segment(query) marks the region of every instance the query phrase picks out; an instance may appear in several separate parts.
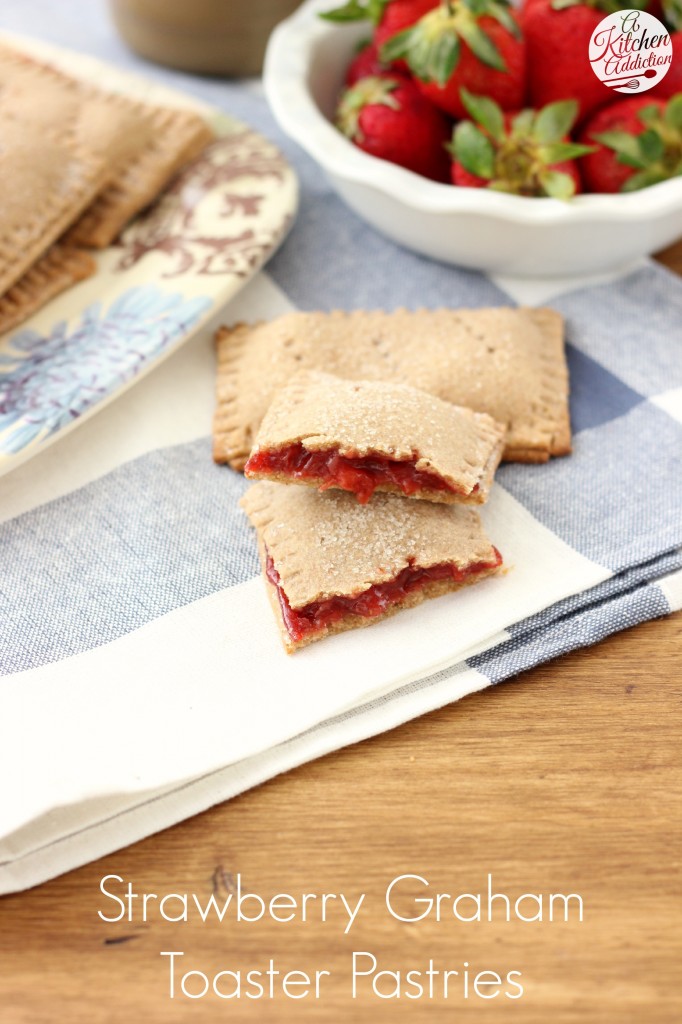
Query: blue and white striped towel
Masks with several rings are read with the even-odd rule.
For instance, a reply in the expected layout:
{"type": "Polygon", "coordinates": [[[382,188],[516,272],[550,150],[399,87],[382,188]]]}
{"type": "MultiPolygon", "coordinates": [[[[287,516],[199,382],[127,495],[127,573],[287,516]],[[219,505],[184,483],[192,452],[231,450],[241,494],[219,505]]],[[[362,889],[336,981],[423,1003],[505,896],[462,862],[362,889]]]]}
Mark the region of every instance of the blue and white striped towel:
{"type": "MultiPolygon", "coordinates": [[[[236,501],[246,485],[240,476],[211,462],[209,437],[214,373],[211,334],[206,330],[144,380],[76,431],[0,481],[0,541],[3,552],[0,589],[0,776],[0,893],[29,886],[134,841],[313,757],[384,730],[578,646],[682,606],[682,281],[648,262],[615,280],[587,284],[514,282],[456,270],[400,250],[365,226],[336,199],[318,170],[277,132],[258,87],[201,81],[144,65],[145,72],[223,107],[278,141],[302,177],[302,204],[298,221],[283,249],[221,316],[226,321],[274,316],[291,308],[478,306],[549,301],[567,317],[575,451],[545,466],[505,465],[484,516],[490,535],[513,572],[287,658],[282,652],[259,575],[254,540],[236,501]]],[[[23,4],[8,5],[3,27],[20,31],[39,25],[44,38],[141,70],[108,29],[101,4],[41,1],[29,16],[23,4]]]]}

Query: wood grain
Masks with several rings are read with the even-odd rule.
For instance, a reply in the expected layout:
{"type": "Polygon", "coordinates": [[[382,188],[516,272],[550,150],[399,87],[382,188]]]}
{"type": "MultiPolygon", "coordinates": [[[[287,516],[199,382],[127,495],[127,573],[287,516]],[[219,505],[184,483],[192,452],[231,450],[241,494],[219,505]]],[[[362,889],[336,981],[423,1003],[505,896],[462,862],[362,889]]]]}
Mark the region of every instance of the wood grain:
{"type": "Polygon", "coordinates": [[[3,898],[0,938],[2,1024],[49,1022],[58,1003],[61,1018],[72,1022],[221,1020],[337,1022],[352,1011],[353,1021],[452,1020],[465,1009],[467,1021],[499,1020],[673,1024],[679,1004],[681,789],[679,709],[682,615],[631,630],[408,724],[395,731],[299,768],[201,816],[30,892],[3,898]],[[111,872],[133,882],[138,892],[224,894],[238,872],[251,889],[268,898],[278,892],[367,892],[367,910],[347,937],[334,919],[303,924],[166,923],[155,913],[149,922],[105,924],[96,915],[116,909],[98,891],[100,879],[111,872]],[[489,870],[501,892],[580,892],[585,906],[584,923],[463,925],[451,920],[407,925],[391,919],[382,906],[384,888],[395,875],[417,872],[443,892],[479,891],[489,870]],[[422,1003],[349,998],[349,961],[353,950],[373,952],[386,969],[426,968],[429,957],[444,967],[522,971],[525,993],[521,1002],[466,1003],[460,999],[422,1003]],[[255,968],[273,957],[283,969],[331,970],[321,1001],[241,1002],[224,1006],[216,997],[194,1002],[168,999],[168,969],[161,950],[184,950],[185,971],[255,968]]]}
{"type": "MultiPolygon", "coordinates": [[[[682,615],[678,614],[622,633],[373,739],[304,766],[182,824],[38,888],[0,900],[0,1021],[4,1024],[97,1024],[114,1021],[176,1022],[255,1021],[383,1022],[518,1021],[527,1024],[672,1024],[681,1018],[681,952],[682,747],[679,716],[682,681],[682,615]],[[351,934],[344,935],[338,914],[304,923],[166,922],[152,911],[149,921],[105,923],[97,915],[114,909],[98,890],[103,875],[117,874],[141,892],[227,895],[239,872],[245,885],[267,899],[278,892],[367,894],[351,934]],[[448,918],[404,924],[389,916],[383,902],[386,885],[399,874],[418,873],[430,882],[433,891],[456,893],[483,890],[490,871],[496,890],[515,898],[525,892],[581,894],[585,920],[464,924],[448,918]],[[382,970],[426,970],[430,957],[437,969],[521,971],[524,994],[520,1000],[463,998],[457,986],[449,998],[382,1000],[364,986],[356,1000],[351,997],[350,968],[352,951],[371,951],[382,970]],[[181,972],[264,969],[272,957],[280,970],[331,971],[322,981],[321,999],[237,1000],[170,998],[166,950],[184,951],[181,972]]],[[[682,271],[682,244],[665,254],[667,264],[682,271]]]]}
{"type": "Polygon", "coordinates": [[[682,275],[682,240],[667,248],[665,251],[658,254],[659,261],[670,269],[681,275],[682,275]]]}

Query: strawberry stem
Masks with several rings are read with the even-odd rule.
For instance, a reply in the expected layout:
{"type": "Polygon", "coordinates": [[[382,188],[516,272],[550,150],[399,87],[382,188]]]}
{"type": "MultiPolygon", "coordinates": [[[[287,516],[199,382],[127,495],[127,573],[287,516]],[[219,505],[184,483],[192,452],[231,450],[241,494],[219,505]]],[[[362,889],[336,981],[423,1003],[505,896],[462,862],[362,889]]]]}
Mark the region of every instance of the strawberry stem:
{"type": "Polygon", "coordinates": [[[639,110],[637,116],[644,129],[638,135],[618,128],[593,135],[595,140],[613,151],[617,162],[633,169],[637,172],[628,177],[620,190],[629,192],[682,175],[682,92],[670,99],[662,111],[654,104],[648,105],[639,110]]]}
{"type": "Polygon", "coordinates": [[[369,105],[383,105],[395,110],[400,109],[400,105],[392,93],[399,85],[398,79],[370,76],[360,80],[357,84],[345,91],[339,103],[335,122],[340,131],[347,137],[355,141],[363,141],[364,137],[360,127],[359,120],[362,111],[369,105]]]}
{"type": "Polygon", "coordinates": [[[527,196],[549,196],[564,200],[573,196],[576,186],[573,177],[556,167],[593,151],[592,147],[565,141],[577,115],[577,104],[571,100],[550,104],[539,110],[522,110],[506,129],[503,112],[489,97],[473,95],[463,88],[460,93],[463,104],[474,120],[460,122],[456,127],[450,149],[456,159],[467,171],[489,182],[488,187],[498,191],[527,196]]]}
{"type": "Polygon", "coordinates": [[[510,13],[508,0],[441,0],[440,4],[423,16],[411,27],[392,36],[380,49],[380,59],[387,63],[400,58],[406,59],[411,71],[422,81],[435,82],[442,87],[446,85],[456,68],[460,58],[461,40],[465,43],[482,64],[502,72],[508,69],[493,39],[479,26],[479,19],[485,15],[492,17],[512,35],[518,35],[518,26],[510,13]]]}

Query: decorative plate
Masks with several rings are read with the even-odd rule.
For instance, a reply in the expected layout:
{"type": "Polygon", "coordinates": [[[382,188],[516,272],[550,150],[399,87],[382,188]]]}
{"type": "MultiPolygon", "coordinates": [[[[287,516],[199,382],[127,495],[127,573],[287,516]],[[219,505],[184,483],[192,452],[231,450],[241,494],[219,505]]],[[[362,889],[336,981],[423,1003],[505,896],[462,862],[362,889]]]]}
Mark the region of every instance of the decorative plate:
{"type": "Polygon", "coordinates": [[[94,254],[98,267],[96,274],[57,297],[21,325],[0,338],[0,476],[37,453],[123,391],[195,333],[214,311],[235,295],[256,272],[282,241],[295,216],[298,188],[294,173],[274,145],[246,126],[190,98],[118,70],[93,59],[32,41],[6,36],[7,40],[99,85],[153,102],[199,110],[210,122],[219,137],[165,190],[153,206],[129,225],[115,245],[94,254]]]}

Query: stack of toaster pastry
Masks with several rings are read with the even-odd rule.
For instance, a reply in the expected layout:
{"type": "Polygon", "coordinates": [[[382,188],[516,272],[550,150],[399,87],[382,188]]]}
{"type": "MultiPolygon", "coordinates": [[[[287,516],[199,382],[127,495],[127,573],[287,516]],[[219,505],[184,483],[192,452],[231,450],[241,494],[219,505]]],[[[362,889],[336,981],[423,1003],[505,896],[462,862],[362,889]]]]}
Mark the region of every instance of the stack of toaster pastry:
{"type": "Polygon", "coordinates": [[[96,266],[91,251],[108,246],[136,213],[148,205],[176,172],[212,140],[212,132],[202,117],[191,111],[159,107],[95,87],[8,46],[0,45],[0,182],[4,199],[0,208],[0,333],[10,330],[62,290],[95,272],[96,266]]]}
{"type": "Polygon", "coordinates": [[[224,329],[218,334],[219,374],[213,453],[258,481],[245,494],[241,503],[256,530],[267,591],[288,654],[328,635],[359,627],[500,572],[503,558],[487,537],[475,507],[486,502],[501,457],[537,462],[570,449],[567,402],[568,384],[560,317],[551,310],[440,311],[390,314],[291,314],[269,324],[224,329]],[[458,393],[468,404],[455,405],[458,393]],[[506,394],[499,393],[506,374],[506,394]],[[410,375],[421,387],[405,382],[410,375]]]}
{"type": "Polygon", "coordinates": [[[473,506],[486,500],[504,446],[505,428],[487,415],[453,405],[407,385],[373,381],[348,381],[314,371],[304,371],[275,396],[257,435],[244,474],[262,480],[246,493],[242,503],[259,535],[259,550],[269,592],[285,648],[290,653],[321,637],[371,623],[405,608],[474,582],[498,570],[502,558],[488,540],[473,506]]]}

